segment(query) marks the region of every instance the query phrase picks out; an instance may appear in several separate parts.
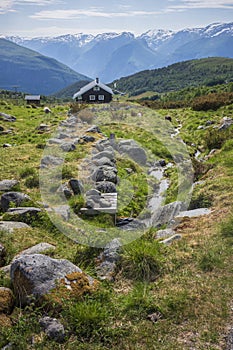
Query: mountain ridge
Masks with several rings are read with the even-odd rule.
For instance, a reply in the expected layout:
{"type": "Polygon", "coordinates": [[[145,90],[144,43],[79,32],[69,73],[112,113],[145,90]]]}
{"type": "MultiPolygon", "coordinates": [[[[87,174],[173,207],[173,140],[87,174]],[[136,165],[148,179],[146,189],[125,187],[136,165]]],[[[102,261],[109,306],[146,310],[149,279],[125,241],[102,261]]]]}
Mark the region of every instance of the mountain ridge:
{"type": "Polygon", "coordinates": [[[130,32],[122,32],[118,33],[114,32],[104,33],[95,35],[82,33],[74,34],[68,34],[55,37],[51,37],[23,38],[11,36],[6,39],[39,52],[44,55],[54,58],[80,73],[93,78],[97,76],[106,83],[110,82],[123,76],[127,76],[148,68],[154,69],[166,66],[180,61],[214,56],[233,57],[233,22],[228,23],[214,23],[210,24],[205,27],[193,28],[186,28],[178,31],[159,29],[153,29],[141,34],[137,36],[130,32]],[[114,56],[120,52],[124,57],[124,64],[119,67],[118,56],[114,56]],[[140,44],[141,58],[139,59],[137,48],[140,44]],[[131,44],[131,50],[127,49],[131,44]],[[182,54],[185,50],[185,56],[182,54]]]}

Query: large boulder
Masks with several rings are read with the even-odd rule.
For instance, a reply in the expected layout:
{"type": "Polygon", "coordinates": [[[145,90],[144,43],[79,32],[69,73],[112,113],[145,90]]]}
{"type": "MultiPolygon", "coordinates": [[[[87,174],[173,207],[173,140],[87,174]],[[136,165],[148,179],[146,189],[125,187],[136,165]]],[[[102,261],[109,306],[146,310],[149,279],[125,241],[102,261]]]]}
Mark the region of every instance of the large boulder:
{"type": "Polygon", "coordinates": [[[0,221],[0,231],[5,231],[9,233],[13,233],[15,229],[16,230],[21,229],[26,229],[30,228],[30,226],[22,222],[12,221],[0,221]]]}
{"type": "Polygon", "coordinates": [[[34,207],[20,207],[16,208],[11,208],[4,214],[3,219],[3,220],[10,221],[21,221],[27,224],[31,224],[31,223],[39,218],[41,211],[41,209],[34,207]]]}
{"type": "Polygon", "coordinates": [[[119,152],[122,154],[125,154],[134,161],[141,165],[146,165],[147,160],[147,156],[145,150],[142,148],[138,146],[125,145],[121,145],[119,148],[119,152]]]}
{"type": "MultiPolygon", "coordinates": [[[[29,304],[32,298],[39,301],[57,286],[61,280],[66,280],[67,276],[77,273],[82,275],[82,270],[78,267],[69,261],[64,259],[54,259],[42,254],[35,254],[31,255],[24,255],[14,260],[11,266],[10,274],[17,302],[23,306],[29,304]]],[[[90,285],[93,285],[94,281],[91,277],[87,276],[90,285]]]]}
{"type": "Polygon", "coordinates": [[[80,181],[80,180],[72,178],[73,179],[70,179],[68,183],[69,183],[69,185],[71,188],[74,194],[77,195],[81,194],[83,191],[83,187],[81,182],[80,181]]]}
{"type": "Polygon", "coordinates": [[[8,193],[4,193],[1,197],[0,205],[3,211],[6,212],[10,207],[12,202],[15,206],[19,207],[22,203],[26,202],[28,202],[31,200],[29,196],[20,192],[6,192],[8,193]]]}
{"type": "Polygon", "coordinates": [[[10,191],[16,186],[19,184],[19,181],[13,179],[11,180],[6,179],[1,181],[0,182],[0,192],[5,192],[10,191]]]}

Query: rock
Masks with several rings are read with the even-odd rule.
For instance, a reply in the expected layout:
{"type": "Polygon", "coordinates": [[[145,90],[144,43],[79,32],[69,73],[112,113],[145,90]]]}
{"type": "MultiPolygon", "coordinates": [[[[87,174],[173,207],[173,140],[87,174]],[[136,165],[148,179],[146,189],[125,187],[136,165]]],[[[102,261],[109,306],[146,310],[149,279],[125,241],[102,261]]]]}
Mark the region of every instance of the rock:
{"type": "Polygon", "coordinates": [[[166,161],[164,159],[160,159],[162,160],[159,160],[159,165],[162,167],[166,166],[166,161]]]}
{"type": "Polygon", "coordinates": [[[20,206],[23,202],[28,202],[31,200],[29,196],[20,192],[9,192],[5,193],[1,196],[0,205],[4,213],[5,212],[10,208],[11,203],[12,203],[16,206],[20,206]]]}
{"type": "Polygon", "coordinates": [[[106,200],[107,199],[101,199],[100,198],[99,203],[100,208],[106,208],[111,207],[111,202],[106,200]]]}
{"type": "Polygon", "coordinates": [[[175,235],[175,231],[173,229],[169,228],[166,229],[157,231],[155,235],[155,239],[156,237],[157,239],[169,237],[175,235]]]}
{"type": "Polygon", "coordinates": [[[57,190],[57,193],[62,194],[68,199],[72,197],[73,193],[70,189],[67,184],[61,184],[57,190]]]}
{"type": "Polygon", "coordinates": [[[222,123],[218,129],[220,131],[228,129],[233,123],[233,119],[229,117],[224,117],[222,121],[222,123]]]}
{"type": "Polygon", "coordinates": [[[0,181],[0,192],[5,192],[10,191],[16,186],[19,184],[19,181],[15,180],[9,180],[5,179],[5,180],[0,181]]]}
{"type": "Polygon", "coordinates": [[[64,142],[60,139],[56,138],[52,138],[48,140],[48,143],[51,144],[57,144],[58,145],[63,143],[64,142]]]}
{"type": "Polygon", "coordinates": [[[30,255],[37,254],[50,250],[54,250],[56,248],[55,246],[45,242],[41,242],[41,243],[35,245],[29,248],[22,251],[18,254],[17,255],[14,259],[16,259],[21,256],[24,255],[30,255]]]}
{"type": "Polygon", "coordinates": [[[5,262],[6,252],[5,248],[0,242],[0,267],[4,266],[5,262]]]}
{"type": "Polygon", "coordinates": [[[45,156],[41,159],[41,167],[54,166],[60,165],[62,164],[64,160],[61,158],[49,155],[45,156]]]}
{"type": "Polygon", "coordinates": [[[68,183],[72,190],[75,196],[76,195],[82,194],[83,190],[83,187],[81,181],[78,180],[73,178],[71,179],[70,179],[68,183]]]}
{"type": "Polygon", "coordinates": [[[86,192],[86,196],[100,197],[101,196],[101,192],[95,189],[92,189],[86,192]]]}
{"type": "Polygon", "coordinates": [[[82,140],[87,143],[90,142],[94,142],[95,140],[96,139],[92,136],[89,136],[86,135],[82,136],[82,140]]]}
{"type": "Polygon", "coordinates": [[[65,331],[64,326],[55,318],[53,318],[46,316],[39,320],[39,323],[43,328],[45,332],[49,338],[54,340],[59,343],[64,341],[65,335],[65,331]]]}
{"type": "Polygon", "coordinates": [[[107,181],[103,181],[98,183],[97,182],[96,189],[102,193],[115,193],[117,192],[115,184],[111,182],[107,181]]]}
{"type": "Polygon", "coordinates": [[[62,143],[60,147],[64,152],[70,152],[75,150],[76,148],[75,144],[73,143],[65,142],[67,143],[62,143]]]}
{"type": "Polygon", "coordinates": [[[87,129],[86,132],[87,132],[90,133],[88,132],[97,133],[101,133],[101,131],[99,127],[95,125],[93,125],[93,126],[87,129]]]}
{"type": "Polygon", "coordinates": [[[49,125],[42,123],[37,127],[37,131],[38,130],[41,132],[45,132],[50,130],[49,125]]]}
{"type": "Polygon", "coordinates": [[[0,120],[6,121],[9,122],[14,122],[16,121],[16,117],[5,113],[0,112],[0,120]]]}
{"type": "Polygon", "coordinates": [[[14,297],[13,293],[9,288],[1,287],[0,288],[0,313],[10,314],[12,311],[14,304],[14,297]]]}
{"type": "Polygon", "coordinates": [[[170,123],[172,120],[171,116],[167,115],[166,117],[165,115],[165,120],[169,121],[170,123]]]}
{"type": "Polygon", "coordinates": [[[12,145],[8,143],[4,143],[3,146],[3,148],[8,148],[12,147],[12,145]]]}
{"type": "Polygon", "coordinates": [[[110,158],[104,157],[102,157],[104,158],[96,159],[92,162],[97,166],[104,166],[104,165],[112,167],[114,166],[114,162],[109,159],[110,158]]]}
{"type": "Polygon", "coordinates": [[[114,159],[114,152],[112,151],[113,152],[109,151],[103,151],[101,152],[100,152],[94,155],[92,158],[93,161],[98,160],[103,158],[107,158],[111,161],[115,160],[114,159]]]}
{"type": "Polygon", "coordinates": [[[20,207],[16,208],[12,208],[8,209],[8,210],[3,217],[3,219],[11,221],[17,221],[21,221],[25,223],[30,224],[31,222],[32,221],[37,219],[39,214],[41,213],[41,209],[33,207],[20,207]]]}
{"type": "Polygon", "coordinates": [[[16,229],[26,229],[30,228],[30,226],[22,222],[12,221],[0,221],[0,231],[2,230],[11,233],[16,229]]]}
{"type": "MultiPolygon", "coordinates": [[[[39,300],[53,289],[55,288],[57,283],[67,275],[76,272],[82,273],[81,269],[67,260],[63,259],[54,259],[42,254],[35,254],[31,255],[24,255],[14,260],[11,266],[10,274],[17,302],[24,306],[30,303],[31,297],[33,297],[39,300]]],[[[88,277],[91,286],[93,283],[93,278],[88,277]]]]}
{"type": "Polygon", "coordinates": [[[233,328],[232,326],[227,336],[226,343],[227,341],[227,345],[225,349],[226,350],[233,350],[233,328]]]}
{"type": "Polygon", "coordinates": [[[95,147],[99,152],[104,151],[105,148],[109,146],[110,146],[110,144],[109,140],[105,139],[104,140],[102,139],[100,140],[98,140],[95,145],[95,147]]]}
{"type": "Polygon", "coordinates": [[[161,319],[163,317],[161,313],[160,312],[156,312],[152,314],[149,314],[147,317],[147,320],[148,318],[151,322],[155,323],[161,319]]]}
{"type": "Polygon", "coordinates": [[[99,182],[106,181],[111,182],[115,184],[117,183],[117,169],[113,167],[106,166],[102,166],[98,168],[97,169],[93,175],[93,179],[95,182],[99,182]]]}
{"type": "Polygon", "coordinates": [[[182,235],[176,234],[172,236],[165,239],[165,240],[158,242],[166,245],[169,245],[175,241],[180,239],[183,237],[181,236],[182,235]]]}
{"type": "Polygon", "coordinates": [[[205,126],[201,125],[197,127],[197,130],[203,130],[205,128],[203,127],[205,126]]]}
{"type": "Polygon", "coordinates": [[[87,200],[85,205],[87,209],[93,209],[95,206],[95,202],[93,200],[89,199],[87,200]]]}
{"type": "Polygon", "coordinates": [[[207,126],[213,125],[214,123],[215,122],[211,120],[207,120],[205,124],[207,126]]]}
{"type": "Polygon", "coordinates": [[[61,205],[59,206],[53,207],[54,212],[58,215],[61,216],[62,219],[66,221],[68,221],[70,217],[70,209],[69,205],[61,205]]]}
{"type": "Polygon", "coordinates": [[[101,262],[100,263],[96,268],[97,275],[99,279],[112,281],[114,278],[116,271],[117,264],[120,259],[121,243],[119,239],[116,238],[107,244],[102,253],[101,253],[97,259],[101,262]]]}
{"type": "Polygon", "coordinates": [[[153,219],[153,225],[154,227],[158,227],[165,224],[169,223],[174,217],[178,215],[184,206],[184,203],[179,201],[177,201],[168,204],[157,209],[153,214],[152,221],[153,219]]]}
{"type": "Polygon", "coordinates": [[[207,208],[200,208],[196,209],[184,211],[182,211],[177,215],[176,215],[175,219],[177,219],[185,217],[196,217],[204,215],[207,215],[211,213],[212,212],[211,209],[207,208]]]}
{"type": "Polygon", "coordinates": [[[70,137],[70,135],[66,133],[62,132],[58,134],[57,137],[59,139],[65,139],[70,137]]]}
{"type": "Polygon", "coordinates": [[[147,158],[145,150],[143,148],[136,146],[129,146],[125,145],[127,146],[122,146],[119,148],[119,152],[122,153],[126,154],[132,159],[136,162],[140,164],[141,165],[145,165],[147,161],[147,158]]]}

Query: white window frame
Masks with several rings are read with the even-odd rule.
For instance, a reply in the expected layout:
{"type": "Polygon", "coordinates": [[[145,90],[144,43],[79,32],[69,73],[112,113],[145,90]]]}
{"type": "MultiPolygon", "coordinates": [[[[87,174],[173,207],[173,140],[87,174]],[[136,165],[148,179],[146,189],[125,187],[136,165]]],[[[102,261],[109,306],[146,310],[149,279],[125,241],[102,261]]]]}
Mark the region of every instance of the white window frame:
{"type": "Polygon", "coordinates": [[[98,100],[100,101],[104,101],[105,100],[105,96],[103,95],[98,95],[98,100]]]}
{"type": "Polygon", "coordinates": [[[93,91],[100,91],[100,87],[99,86],[95,86],[93,89],[93,91]]]}
{"type": "Polygon", "coordinates": [[[94,95],[89,95],[89,100],[91,101],[95,101],[96,100],[96,96],[94,95]]]}

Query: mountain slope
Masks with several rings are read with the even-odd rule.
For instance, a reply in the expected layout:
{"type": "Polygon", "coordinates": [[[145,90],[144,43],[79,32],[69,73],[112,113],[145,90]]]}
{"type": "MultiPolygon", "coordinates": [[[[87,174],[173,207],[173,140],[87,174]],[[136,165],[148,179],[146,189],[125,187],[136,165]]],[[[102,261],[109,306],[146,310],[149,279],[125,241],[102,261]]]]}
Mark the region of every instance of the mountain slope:
{"type": "Polygon", "coordinates": [[[152,91],[161,93],[180,89],[191,86],[210,85],[218,81],[233,81],[233,59],[229,58],[213,57],[211,58],[206,58],[176,63],[167,67],[153,70],[146,70],[124,78],[117,80],[112,83],[112,87],[116,85],[117,90],[134,95],[147,91],[152,91]]]}
{"type": "Polygon", "coordinates": [[[78,73],[56,60],[42,55],[36,52],[23,47],[4,39],[0,39],[0,75],[1,77],[0,88],[5,89],[12,89],[13,86],[19,86],[19,90],[35,94],[41,94],[48,95],[61,89],[68,85],[80,80],[89,80],[89,78],[78,73]]]}
{"type": "Polygon", "coordinates": [[[73,69],[93,78],[98,77],[106,83],[127,75],[132,74],[141,70],[163,67],[181,61],[216,56],[233,58],[233,23],[214,23],[202,28],[193,28],[176,31],[157,29],[159,30],[151,30],[136,37],[131,33],[126,32],[120,33],[107,33],[99,34],[95,36],[81,33],[74,35],[65,35],[52,38],[38,38],[28,39],[16,37],[8,37],[7,39],[56,59],[71,67],[73,69]]]}

